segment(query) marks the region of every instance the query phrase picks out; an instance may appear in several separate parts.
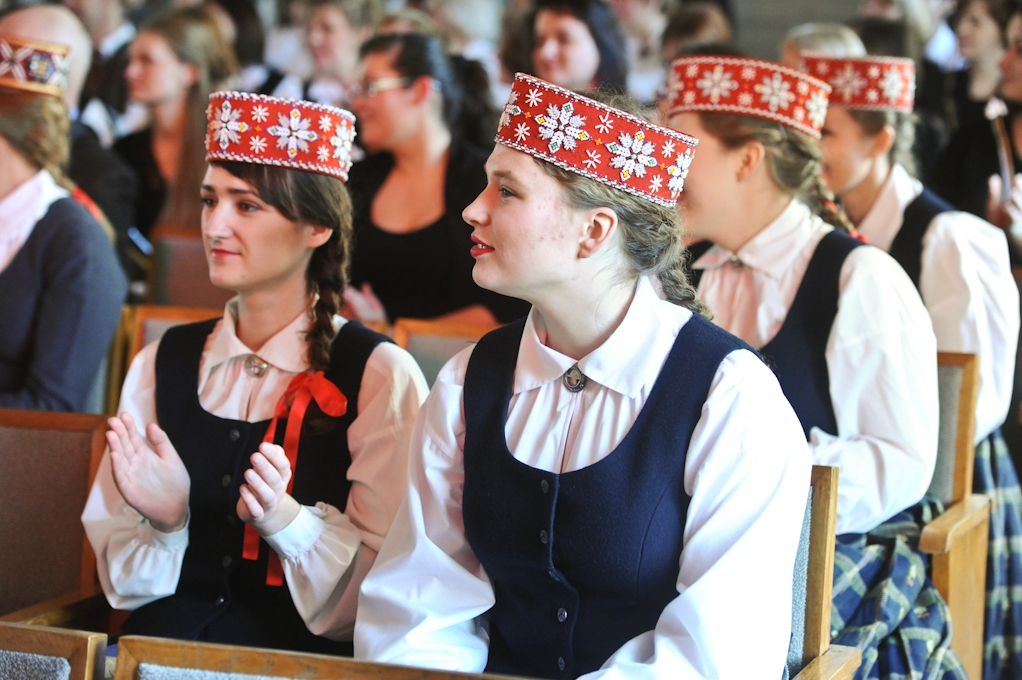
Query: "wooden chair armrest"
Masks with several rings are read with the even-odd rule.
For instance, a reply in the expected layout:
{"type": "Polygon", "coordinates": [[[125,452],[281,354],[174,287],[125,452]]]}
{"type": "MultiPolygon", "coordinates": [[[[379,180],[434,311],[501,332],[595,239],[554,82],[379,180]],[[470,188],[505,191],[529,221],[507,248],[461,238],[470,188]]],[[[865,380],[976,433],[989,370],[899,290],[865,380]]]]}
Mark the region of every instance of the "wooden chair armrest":
{"type": "Polygon", "coordinates": [[[861,664],[861,650],[855,647],[831,645],[823,655],[815,659],[796,676],[793,680],[850,680],[861,664]]]}
{"type": "Polygon", "coordinates": [[[925,526],[920,537],[919,549],[928,554],[945,554],[949,552],[957,540],[989,516],[991,500],[988,496],[980,494],[969,494],[961,501],[955,504],[944,513],[925,526]]]}
{"type": "Polygon", "coordinates": [[[11,613],[0,617],[0,621],[52,627],[67,627],[78,622],[108,618],[111,609],[100,586],[96,584],[11,613]]]}

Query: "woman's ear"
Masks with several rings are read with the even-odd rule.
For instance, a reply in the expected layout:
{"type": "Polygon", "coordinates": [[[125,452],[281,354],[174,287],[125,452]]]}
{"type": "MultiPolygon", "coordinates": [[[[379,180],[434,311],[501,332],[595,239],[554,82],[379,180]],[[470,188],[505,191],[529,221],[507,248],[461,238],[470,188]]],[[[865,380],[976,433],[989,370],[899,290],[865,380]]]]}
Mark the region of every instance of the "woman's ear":
{"type": "Polygon", "coordinates": [[[877,158],[885,156],[891,151],[896,139],[896,131],[894,127],[890,125],[885,125],[875,136],[869,154],[873,158],[877,158]]]}
{"type": "Polygon", "coordinates": [[[308,233],[307,247],[314,249],[328,242],[334,230],[322,226],[314,225],[307,225],[308,233]]]}
{"type": "Polygon", "coordinates": [[[618,217],[612,209],[601,207],[589,212],[589,223],[580,241],[579,250],[579,257],[584,259],[594,256],[604,248],[613,238],[618,226],[618,217]]]}
{"type": "Polygon", "coordinates": [[[198,64],[186,63],[185,65],[186,89],[194,86],[198,82],[200,73],[200,68],[198,64]]]}
{"type": "Polygon", "coordinates": [[[765,148],[761,142],[755,141],[749,141],[741,147],[732,152],[736,160],[736,181],[741,182],[751,177],[762,164],[765,157],[765,148]]]}

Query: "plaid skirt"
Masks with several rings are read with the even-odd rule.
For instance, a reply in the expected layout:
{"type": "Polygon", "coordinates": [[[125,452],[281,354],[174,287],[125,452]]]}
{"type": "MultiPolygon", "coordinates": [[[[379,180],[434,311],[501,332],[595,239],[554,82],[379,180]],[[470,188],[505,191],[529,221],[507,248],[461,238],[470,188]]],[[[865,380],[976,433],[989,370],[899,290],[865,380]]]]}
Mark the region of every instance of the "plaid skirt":
{"type": "Polygon", "coordinates": [[[988,555],[984,643],[984,680],[1005,680],[1022,678],[1022,493],[1016,471],[1004,440],[998,430],[977,445],[974,475],[974,492],[992,495],[995,499],[990,521],[990,539],[988,555]]]}
{"type": "Polygon", "coordinates": [[[832,643],[857,647],[862,651],[863,661],[855,676],[856,680],[868,678],[883,680],[968,680],[958,657],[950,647],[952,630],[948,608],[928,577],[926,559],[911,544],[918,540],[921,514],[929,514],[928,509],[917,508],[900,514],[880,527],[868,539],[864,536],[851,541],[839,540],[836,549],[831,626],[832,643]]]}

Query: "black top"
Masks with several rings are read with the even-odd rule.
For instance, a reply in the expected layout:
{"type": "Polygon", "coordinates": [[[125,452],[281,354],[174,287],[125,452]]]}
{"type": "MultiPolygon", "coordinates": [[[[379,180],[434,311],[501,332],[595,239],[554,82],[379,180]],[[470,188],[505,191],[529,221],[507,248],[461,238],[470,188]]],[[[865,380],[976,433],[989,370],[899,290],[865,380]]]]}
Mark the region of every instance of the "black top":
{"type": "MultiPolygon", "coordinates": [[[[251,467],[250,457],[266,434],[270,420],[252,423],[217,417],[204,410],[199,402],[197,384],[203,348],[218,319],[169,329],[160,344],[156,358],[156,417],[179,453],[192,481],[189,500],[189,541],[175,593],[137,609],[122,626],[125,633],[333,654],[350,654],[351,643],[339,643],[311,634],[297,611],[287,585],[271,586],[266,583],[270,547],[261,539],[258,560],[243,559],[244,523],[238,520],[236,509],[244,473],[251,467]]],[[[346,475],[351,461],[347,437],[349,425],[357,418],[358,398],[366,361],[378,345],[388,339],[354,322],[346,323],[332,342],[330,365],[324,374],[347,398],[347,411],[337,419],[325,415],[313,400],[303,422],[291,496],[307,506],[321,501],[345,509],[351,484],[346,475]]],[[[275,442],[282,443],[286,427],[286,419],[277,424],[275,442]]]]}
{"type": "Polygon", "coordinates": [[[0,334],[0,408],[58,411],[82,411],[97,377],[101,363],[121,316],[121,307],[127,293],[127,281],[119,266],[112,246],[101,228],[87,211],[72,199],[66,198],[54,202],[10,263],[0,274],[0,318],[3,324],[0,334]]]}
{"type": "Polygon", "coordinates": [[[462,218],[461,213],[486,187],[484,166],[488,153],[457,139],[450,147],[445,182],[445,213],[438,221],[420,230],[405,234],[393,234],[379,229],[370,220],[372,201],[394,166],[393,155],[382,153],[372,155],[352,166],[348,187],[353,203],[354,243],[350,283],[357,287],[368,282],[383,305],[391,321],[397,318],[433,318],[476,304],[483,304],[503,323],[525,316],[530,308],[527,303],[480,288],[471,277],[475,259],[471,256],[471,228],[462,218]]]}
{"type": "MultiPolygon", "coordinates": [[[[986,219],[989,177],[1000,173],[996,143],[991,123],[984,118],[960,128],[951,139],[940,159],[932,186],[936,193],[958,209],[986,219]]],[[[1022,161],[1014,151],[1016,169],[1022,169],[1022,161]]]]}
{"type": "Polygon", "coordinates": [[[135,226],[147,238],[164,205],[167,193],[167,185],[160,173],[152,149],[152,132],[150,127],[122,138],[115,143],[114,150],[135,172],[138,178],[138,190],[135,205],[135,226]]]}
{"type": "Polygon", "coordinates": [[[978,121],[986,121],[985,114],[986,101],[972,100],[969,91],[969,72],[967,69],[953,73],[953,83],[951,95],[956,117],[956,124],[958,128],[973,124],[978,121]]]}

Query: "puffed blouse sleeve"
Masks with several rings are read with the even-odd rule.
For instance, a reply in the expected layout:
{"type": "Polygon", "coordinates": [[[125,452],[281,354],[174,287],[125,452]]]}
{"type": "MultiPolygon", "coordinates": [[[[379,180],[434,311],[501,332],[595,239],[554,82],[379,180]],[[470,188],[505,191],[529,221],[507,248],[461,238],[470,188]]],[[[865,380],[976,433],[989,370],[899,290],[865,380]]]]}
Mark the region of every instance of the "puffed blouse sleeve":
{"type": "MultiPolygon", "coordinates": [[[[781,673],[789,641],[792,574],[810,478],[810,457],[802,429],[773,375],[753,353],[740,349],[725,358],[718,369],[689,446],[684,488],[691,496],[677,581],[678,596],[665,607],[654,630],[639,635],[611,655],[601,670],[584,677],[590,680],[609,678],[776,678],[781,673]],[[742,638],[742,654],[734,654],[734,603],[741,603],[742,625],[758,633],[742,638]]],[[[356,658],[424,667],[480,673],[487,664],[488,638],[482,616],[495,603],[493,586],[465,538],[462,511],[464,419],[462,390],[471,347],[454,358],[441,373],[416,422],[412,437],[407,494],[372,571],[363,583],[355,632],[356,658]]]]}

